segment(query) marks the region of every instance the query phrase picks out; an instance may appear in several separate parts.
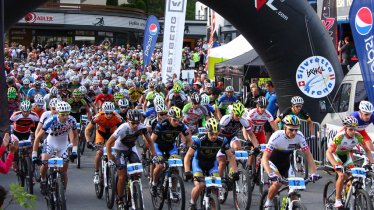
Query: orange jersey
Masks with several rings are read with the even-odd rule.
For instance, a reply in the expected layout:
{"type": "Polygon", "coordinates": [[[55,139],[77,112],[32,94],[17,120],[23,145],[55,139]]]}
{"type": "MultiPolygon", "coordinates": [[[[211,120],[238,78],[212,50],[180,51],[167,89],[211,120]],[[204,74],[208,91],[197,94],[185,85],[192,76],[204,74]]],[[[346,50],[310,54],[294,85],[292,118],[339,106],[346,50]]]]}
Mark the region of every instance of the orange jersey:
{"type": "Polygon", "coordinates": [[[117,128],[117,126],[121,124],[123,120],[121,116],[115,112],[113,112],[113,114],[108,120],[106,117],[104,112],[99,112],[93,119],[91,122],[93,124],[98,124],[98,129],[96,130],[106,133],[113,133],[117,128]]]}
{"type": "Polygon", "coordinates": [[[23,116],[21,111],[17,111],[19,112],[15,112],[11,117],[10,120],[13,124],[13,130],[20,133],[26,133],[30,132],[31,127],[35,127],[37,121],[38,123],[39,119],[39,118],[35,112],[31,112],[27,117],[23,116]]]}
{"type": "Polygon", "coordinates": [[[38,111],[37,110],[36,106],[35,105],[32,109],[32,112],[36,113],[38,115],[39,119],[45,111],[44,108],[43,108],[38,111]]]}

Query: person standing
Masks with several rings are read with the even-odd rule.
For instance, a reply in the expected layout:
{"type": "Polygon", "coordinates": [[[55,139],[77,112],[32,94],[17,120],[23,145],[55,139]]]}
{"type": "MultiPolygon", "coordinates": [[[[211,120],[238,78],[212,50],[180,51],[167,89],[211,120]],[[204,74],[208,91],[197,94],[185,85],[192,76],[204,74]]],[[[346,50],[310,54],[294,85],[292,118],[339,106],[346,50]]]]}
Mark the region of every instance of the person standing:
{"type": "MultiPolygon", "coordinates": [[[[265,83],[265,87],[267,91],[265,96],[268,101],[268,106],[267,104],[266,110],[270,112],[274,119],[275,119],[276,114],[278,109],[277,100],[277,96],[275,91],[274,84],[273,85],[272,81],[268,81],[265,83]]],[[[265,123],[264,127],[266,135],[266,139],[268,140],[273,131],[269,123],[265,123]]]]}
{"type": "Polygon", "coordinates": [[[245,107],[251,109],[256,108],[256,103],[257,99],[261,96],[265,96],[265,93],[260,89],[256,83],[251,83],[250,86],[250,91],[247,96],[245,103],[244,102],[245,107]]]}

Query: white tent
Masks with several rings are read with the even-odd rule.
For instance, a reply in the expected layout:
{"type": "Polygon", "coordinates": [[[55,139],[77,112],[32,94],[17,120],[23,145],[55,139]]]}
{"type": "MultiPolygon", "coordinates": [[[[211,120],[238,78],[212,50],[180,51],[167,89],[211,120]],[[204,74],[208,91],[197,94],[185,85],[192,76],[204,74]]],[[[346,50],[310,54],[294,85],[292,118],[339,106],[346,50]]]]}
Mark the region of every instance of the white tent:
{"type": "Polygon", "coordinates": [[[209,57],[211,57],[229,59],[239,56],[253,49],[253,48],[245,38],[241,35],[236,38],[230,42],[226,44],[219,47],[213,48],[211,49],[209,53],[209,57]]]}

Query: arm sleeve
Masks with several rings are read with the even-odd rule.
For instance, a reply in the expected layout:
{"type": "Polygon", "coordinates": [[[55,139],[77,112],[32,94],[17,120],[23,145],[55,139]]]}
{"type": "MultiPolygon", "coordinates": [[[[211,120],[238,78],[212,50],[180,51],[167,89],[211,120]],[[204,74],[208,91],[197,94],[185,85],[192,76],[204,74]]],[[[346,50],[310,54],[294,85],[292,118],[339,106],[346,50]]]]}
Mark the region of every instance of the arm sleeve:
{"type": "MultiPolygon", "coordinates": [[[[9,153],[5,162],[4,162],[0,160],[0,173],[6,174],[7,173],[8,173],[14,159],[14,155],[13,153],[9,153]]],[[[5,150],[5,147],[1,147],[0,150],[1,156],[5,150]]]]}

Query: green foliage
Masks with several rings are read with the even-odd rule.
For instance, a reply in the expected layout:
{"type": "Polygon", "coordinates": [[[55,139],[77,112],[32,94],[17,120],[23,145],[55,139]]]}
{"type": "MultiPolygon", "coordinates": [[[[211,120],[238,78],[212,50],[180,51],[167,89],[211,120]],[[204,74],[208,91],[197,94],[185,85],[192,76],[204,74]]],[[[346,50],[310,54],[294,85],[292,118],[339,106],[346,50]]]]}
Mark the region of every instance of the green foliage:
{"type": "Polygon", "coordinates": [[[11,183],[10,186],[10,194],[11,198],[10,203],[3,209],[6,209],[6,207],[13,203],[17,203],[22,207],[26,209],[35,209],[36,200],[36,196],[25,192],[23,187],[17,184],[13,183],[11,183]]]}
{"type": "Polygon", "coordinates": [[[118,0],[106,0],[106,5],[109,6],[118,6],[118,0]]]}
{"type": "Polygon", "coordinates": [[[196,0],[188,0],[187,3],[186,16],[186,20],[195,20],[195,10],[196,0]]]}

